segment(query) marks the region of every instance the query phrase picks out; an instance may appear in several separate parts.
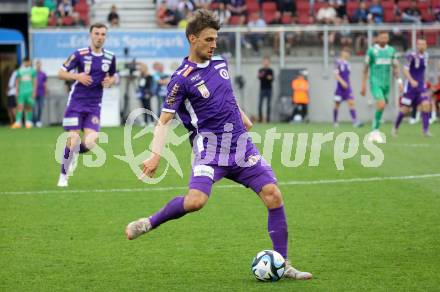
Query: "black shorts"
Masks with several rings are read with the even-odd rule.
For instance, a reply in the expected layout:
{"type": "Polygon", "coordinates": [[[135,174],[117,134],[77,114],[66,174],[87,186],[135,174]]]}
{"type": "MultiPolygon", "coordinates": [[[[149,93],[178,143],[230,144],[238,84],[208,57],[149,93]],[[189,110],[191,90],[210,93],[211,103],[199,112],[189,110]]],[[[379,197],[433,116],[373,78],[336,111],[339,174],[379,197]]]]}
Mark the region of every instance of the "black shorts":
{"type": "Polygon", "coordinates": [[[7,99],[7,107],[10,108],[15,108],[17,105],[16,96],[12,95],[13,96],[8,96],[7,99]]]}

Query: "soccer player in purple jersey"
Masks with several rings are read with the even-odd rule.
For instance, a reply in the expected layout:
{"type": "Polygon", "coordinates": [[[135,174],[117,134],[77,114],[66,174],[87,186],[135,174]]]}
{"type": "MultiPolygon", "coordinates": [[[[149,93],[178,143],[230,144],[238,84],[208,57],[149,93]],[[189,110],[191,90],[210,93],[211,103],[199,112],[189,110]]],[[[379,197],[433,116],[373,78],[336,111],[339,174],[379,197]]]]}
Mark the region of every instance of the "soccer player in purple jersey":
{"type": "Polygon", "coordinates": [[[427,43],[425,39],[419,38],[416,44],[417,50],[406,55],[406,64],[403,69],[403,72],[406,78],[403,95],[400,100],[400,109],[393,128],[392,129],[392,135],[397,137],[397,132],[404,116],[410,111],[413,106],[417,106],[421,108],[421,113],[423,129],[423,135],[427,137],[432,136],[429,132],[430,106],[430,102],[429,93],[426,87],[425,80],[425,72],[428,64],[427,43]]]}
{"type": "MultiPolygon", "coordinates": [[[[246,131],[253,125],[238,106],[233,92],[226,62],[222,58],[213,56],[220,27],[218,19],[212,12],[205,10],[197,10],[187,25],[186,34],[190,47],[189,57],[185,58],[180,66],[174,73],[168,86],[168,91],[154,136],[152,143],[152,156],[144,162],[143,175],[152,177],[159,165],[161,149],[163,150],[166,133],[165,125],[171,121],[177,112],[185,127],[191,132],[190,139],[195,155],[188,191],[185,196],[177,196],[170,201],[159,211],[147,218],[142,218],[127,225],[125,232],[128,239],[132,240],[170,220],[179,218],[188,213],[200,210],[207,202],[211,193],[212,185],[224,177],[250,188],[259,195],[268,210],[268,230],[274,249],[287,259],[288,231],[282,196],[272,169],[264,160],[248,136],[246,131]]],[[[312,278],[311,273],[299,271],[291,266],[288,260],[284,277],[303,280],[312,278]]]]}
{"type": "Polygon", "coordinates": [[[113,53],[103,48],[106,39],[107,31],[107,27],[103,24],[97,23],[90,26],[90,36],[91,42],[89,47],[80,49],[74,52],[65,62],[58,73],[58,77],[63,80],[74,81],[69,96],[63,120],[64,129],[69,132],[69,135],[64,152],[61,168],[61,172],[58,183],[59,187],[68,187],[68,176],[77,157],[77,153],[86,153],[96,145],[96,141],[100,127],[100,118],[101,104],[103,93],[103,88],[109,88],[114,84],[115,80],[116,61],[113,53]],[[81,141],[79,134],[82,129],[85,132],[81,141]]]}
{"type": "Polygon", "coordinates": [[[334,126],[338,128],[338,113],[341,102],[346,101],[350,110],[350,114],[352,119],[352,123],[354,127],[359,127],[363,125],[358,122],[356,114],[354,99],[352,89],[350,83],[350,67],[349,60],[351,53],[350,48],[345,47],[341,50],[340,59],[336,60],[335,67],[335,77],[337,81],[336,89],[334,98],[335,104],[333,112],[333,118],[334,126]]]}

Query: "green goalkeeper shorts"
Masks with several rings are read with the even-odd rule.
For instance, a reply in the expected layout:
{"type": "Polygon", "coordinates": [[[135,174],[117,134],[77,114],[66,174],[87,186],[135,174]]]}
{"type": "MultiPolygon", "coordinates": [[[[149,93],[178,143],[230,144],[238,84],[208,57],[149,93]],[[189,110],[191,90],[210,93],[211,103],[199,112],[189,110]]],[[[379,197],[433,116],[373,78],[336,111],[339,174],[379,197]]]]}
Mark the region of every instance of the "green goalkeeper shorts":
{"type": "Polygon", "coordinates": [[[22,104],[26,106],[33,107],[33,106],[35,102],[32,96],[32,92],[28,93],[20,93],[18,97],[17,102],[18,104],[22,104]]]}
{"type": "Polygon", "coordinates": [[[384,87],[378,86],[371,84],[371,93],[375,101],[379,101],[384,100],[387,104],[390,90],[389,87],[384,87]]]}

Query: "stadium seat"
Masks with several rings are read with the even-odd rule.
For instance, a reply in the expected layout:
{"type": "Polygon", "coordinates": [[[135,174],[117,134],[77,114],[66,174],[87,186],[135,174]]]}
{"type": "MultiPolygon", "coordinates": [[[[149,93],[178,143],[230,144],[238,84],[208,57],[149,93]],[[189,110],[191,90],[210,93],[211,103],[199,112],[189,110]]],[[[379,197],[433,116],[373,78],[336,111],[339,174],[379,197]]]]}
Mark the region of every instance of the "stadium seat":
{"type": "Polygon", "coordinates": [[[394,10],[392,9],[386,9],[388,10],[384,10],[384,22],[390,23],[395,21],[395,17],[394,10]]]}
{"type": "Polygon", "coordinates": [[[430,46],[434,46],[438,45],[438,32],[434,31],[424,31],[424,35],[426,39],[428,45],[430,46]]]}
{"type": "Polygon", "coordinates": [[[409,7],[410,7],[410,1],[403,0],[405,1],[399,1],[398,4],[399,9],[402,11],[409,7]]]}
{"type": "Polygon", "coordinates": [[[260,7],[258,2],[254,0],[247,0],[246,2],[247,10],[248,14],[255,13],[253,12],[258,12],[260,11],[260,7]]]}
{"type": "Polygon", "coordinates": [[[422,16],[422,20],[428,22],[432,22],[434,19],[434,15],[430,12],[429,8],[424,8],[426,9],[420,9],[421,11],[422,16]]]}
{"type": "Polygon", "coordinates": [[[49,18],[48,22],[48,26],[56,26],[57,24],[57,19],[55,14],[54,14],[49,18]]]}
{"type": "Polygon", "coordinates": [[[263,14],[263,18],[266,23],[266,24],[270,24],[276,19],[276,15],[277,11],[266,11],[264,10],[263,14]]]}
{"type": "Polygon", "coordinates": [[[357,1],[348,1],[347,4],[347,14],[349,18],[350,19],[351,19],[356,11],[359,7],[359,2],[357,1]]]}
{"type": "Polygon", "coordinates": [[[299,13],[298,19],[298,23],[301,24],[305,25],[310,24],[314,23],[313,22],[311,18],[308,14],[309,13],[305,14],[301,13],[300,15],[299,13]]]}
{"type": "Polygon", "coordinates": [[[293,20],[293,17],[290,15],[284,14],[281,19],[281,23],[284,24],[289,25],[287,24],[292,24],[293,20]]]}
{"type": "Polygon", "coordinates": [[[62,22],[63,26],[72,26],[74,22],[73,18],[69,16],[64,16],[66,17],[62,17],[62,22]]]}
{"type": "Polygon", "coordinates": [[[317,14],[320,8],[324,6],[325,3],[323,2],[315,2],[314,5],[314,11],[315,15],[317,14]]]}
{"type": "Polygon", "coordinates": [[[310,11],[310,6],[309,1],[298,1],[297,4],[297,11],[298,17],[302,17],[303,15],[308,16],[310,11]]]}
{"type": "Polygon", "coordinates": [[[217,10],[219,8],[220,4],[221,3],[215,2],[211,2],[210,5],[210,10],[217,10]]]}
{"type": "Polygon", "coordinates": [[[231,16],[229,21],[229,25],[238,25],[240,21],[240,16],[234,15],[232,16],[231,16]]]}
{"type": "Polygon", "coordinates": [[[275,2],[264,2],[262,5],[262,9],[264,13],[269,12],[276,12],[277,10],[277,6],[275,2]]]}

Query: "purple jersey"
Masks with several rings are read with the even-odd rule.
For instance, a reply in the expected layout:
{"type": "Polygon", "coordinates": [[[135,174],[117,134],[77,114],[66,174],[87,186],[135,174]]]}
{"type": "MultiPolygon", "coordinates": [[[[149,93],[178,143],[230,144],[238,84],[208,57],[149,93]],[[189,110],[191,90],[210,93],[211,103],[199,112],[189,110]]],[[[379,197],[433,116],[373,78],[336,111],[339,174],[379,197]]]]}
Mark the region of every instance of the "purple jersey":
{"type": "Polygon", "coordinates": [[[413,88],[410,83],[406,80],[405,87],[405,93],[411,94],[424,92],[426,88],[425,81],[425,71],[427,67],[428,57],[428,53],[421,54],[417,52],[411,52],[406,55],[406,61],[405,68],[409,70],[411,77],[418,82],[417,88],[413,88]]]}
{"type": "Polygon", "coordinates": [[[115,55],[111,52],[103,49],[101,54],[94,53],[90,47],[77,50],[66,60],[62,67],[63,70],[68,71],[75,70],[79,73],[83,72],[91,76],[93,81],[91,85],[87,86],[83,85],[77,81],[72,86],[67,105],[69,109],[77,111],[88,111],[92,109],[100,108],[103,94],[103,87],[101,83],[107,74],[111,76],[115,75],[116,66],[115,55]]]}
{"type": "Polygon", "coordinates": [[[339,76],[349,85],[347,89],[343,87],[340,83],[341,82],[337,82],[336,90],[335,94],[338,95],[344,95],[349,89],[350,91],[350,66],[348,62],[342,59],[338,59],[335,63],[335,73],[340,75],[339,76]]]}
{"type": "Polygon", "coordinates": [[[46,94],[45,86],[47,79],[47,75],[42,71],[37,71],[37,87],[36,96],[39,97],[44,97],[46,94]]]}
{"type": "MultiPolygon", "coordinates": [[[[234,95],[226,61],[219,57],[215,57],[203,64],[197,64],[190,62],[186,57],[172,76],[168,86],[168,93],[163,105],[162,111],[173,113],[177,112],[185,127],[193,133],[190,136],[190,142],[194,149],[200,153],[204,151],[212,153],[215,148],[215,153],[219,154],[221,148],[225,149],[225,145],[231,155],[236,152],[239,139],[248,136],[242,120],[239,108],[234,95]],[[222,146],[222,138],[226,138],[222,146]],[[212,133],[214,137],[210,134],[206,133],[212,133]],[[231,146],[228,147],[229,142],[231,146]]],[[[245,138],[244,142],[250,142],[245,138]]],[[[240,147],[242,142],[243,140],[240,140],[240,147]]]]}

